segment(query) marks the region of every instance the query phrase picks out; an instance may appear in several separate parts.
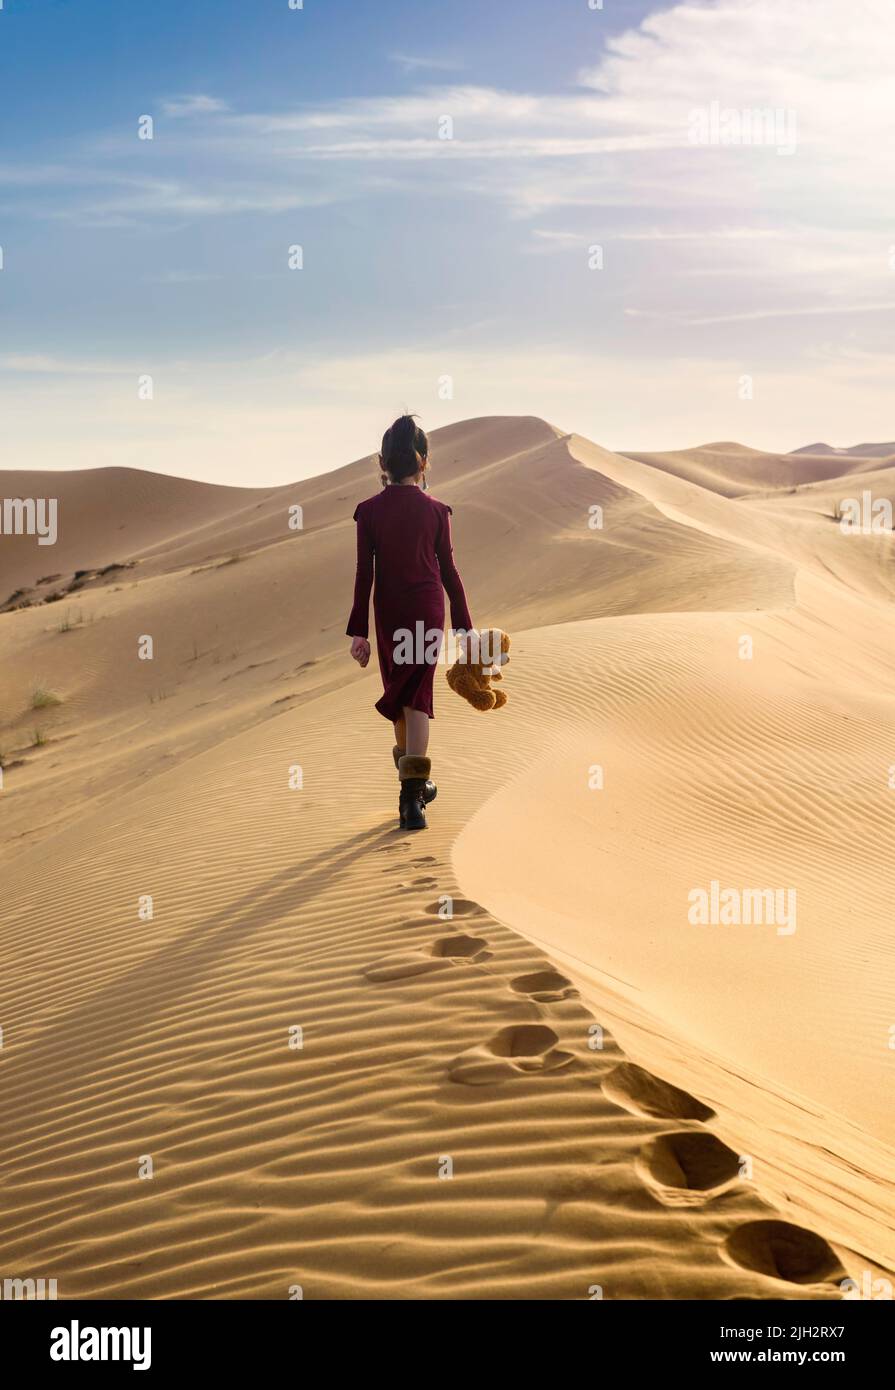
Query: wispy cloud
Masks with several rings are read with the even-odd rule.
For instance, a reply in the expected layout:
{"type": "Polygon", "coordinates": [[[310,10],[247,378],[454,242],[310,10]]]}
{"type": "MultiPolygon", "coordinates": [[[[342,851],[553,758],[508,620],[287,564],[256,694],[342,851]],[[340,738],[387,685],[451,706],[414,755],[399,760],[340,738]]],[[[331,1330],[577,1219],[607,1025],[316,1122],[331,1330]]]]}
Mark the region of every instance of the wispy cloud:
{"type": "MultiPolygon", "coordinates": [[[[888,53],[895,42],[895,10],[883,0],[865,0],[846,11],[837,0],[790,0],[782,14],[777,0],[717,0],[711,7],[682,4],[649,17],[638,28],[609,39],[603,60],[577,74],[578,87],[546,95],[456,83],[369,98],[351,97],[279,111],[235,111],[217,96],[189,94],[167,99],[161,108],[168,117],[206,117],[200,122],[184,120],[177,139],[169,138],[154,151],[155,182],[143,181],[136,212],[206,216],[355,198],[382,176],[382,167],[415,164],[442,189],[451,178],[462,195],[501,201],[513,217],[577,208],[641,210],[653,223],[641,239],[719,236],[744,209],[780,223],[842,228],[888,227],[887,189],[895,172],[895,149],[879,139],[892,105],[888,53]],[[714,101],[735,109],[780,108],[796,110],[803,137],[794,157],[780,160],[773,148],[693,146],[690,115],[714,101]],[[328,164],[356,166],[353,177],[325,169],[328,164]],[[672,208],[679,225],[661,225],[672,208]],[[692,226],[679,226],[688,211],[692,226]]],[[[120,140],[91,152],[132,177],[140,179],[136,142],[120,140]]],[[[453,60],[397,52],[392,58],[409,72],[445,69],[453,60]]],[[[28,178],[5,168],[0,181],[28,178]]],[[[73,179],[84,179],[75,157],[73,179]]]]}
{"type": "Polygon", "coordinates": [[[773,306],[746,311],[741,313],[706,315],[690,318],[687,322],[696,325],[720,324],[782,318],[815,317],[834,315],[858,316],[863,314],[895,311],[895,300],[872,303],[856,303],[851,299],[846,302],[836,304],[810,305],[788,308],[773,306]]]}
{"type": "Polygon", "coordinates": [[[227,103],[219,99],[203,94],[193,94],[163,101],[162,110],[167,117],[176,119],[220,113],[228,109],[227,103]]]}
{"type": "Polygon", "coordinates": [[[404,72],[409,73],[428,70],[449,72],[461,70],[464,66],[462,62],[443,57],[419,56],[396,52],[389,55],[391,61],[401,68],[404,72]]]}
{"type": "Polygon", "coordinates": [[[631,307],[625,308],[624,313],[627,318],[651,320],[691,326],[728,324],[775,319],[834,316],[839,315],[856,316],[895,311],[895,300],[857,304],[851,299],[846,301],[794,306],[772,305],[750,309],[744,312],[696,315],[683,312],[669,312],[631,307]]]}
{"type": "MultiPolygon", "coordinates": [[[[758,227],[736,227],[708,229],[704,227],[682,230],[656,228],[633,230],[617,227],[610,233],[613,244],[623,243],[670,244],[682,243],[702,245],[706,243],[728,243],[764,241],[780,241],[786,235],[781,229],[758,227]]],[[[537,228],[531,228],[532,245],[526,249],[542,252],[584,251],[594,242],[593,234],[589,237],[583,232],[537,228]]]]}
{"type": "Polygon", "coordinates": [[[169,285],[180,285],[198,283],[204,283],[221,279],[221,275],[208,272],[173,270],[167,270],[162,274],[152,277],[154,283],[169,285]]]}
{"type": "Polygon", "coordinates": [[[297,188],[285,188],[272,177],[266,182],[246,172],[240,180],[209,172],[199,184],[178,180],[115,176],[96,170],[93,189],[80,198],[46,208],[42,214],[56,220],[71,221],[90,226],[109,227],[133,225],[149,218],[186,220],[243,214],[268,214],[324,204],[336,199],[325,189],[303,191],[297,188]]]}
{"type": "Polygon", "coordinates": [[[121,375],[135,372],[137,368],[123,364],[119,361],[112,363],[97,363],[78,358],[63,359],[45,354],[8,353],[0,356],[0,371],[27,375],[44,376],[62,376],[79,375],[98,376],[121,375]]]}

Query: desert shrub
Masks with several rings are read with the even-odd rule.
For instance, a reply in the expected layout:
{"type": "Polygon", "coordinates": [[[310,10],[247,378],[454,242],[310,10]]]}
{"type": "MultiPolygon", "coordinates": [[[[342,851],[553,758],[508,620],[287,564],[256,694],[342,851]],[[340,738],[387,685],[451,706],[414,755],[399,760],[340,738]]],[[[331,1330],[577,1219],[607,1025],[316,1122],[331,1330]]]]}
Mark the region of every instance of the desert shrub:
{"type": "Polygon", "coordinates": [[[34,710],[50,708],[59,705],[61,701],[61,697],[44,685],[38,684],[32,690],[30,700],[30,708],[34,710]]]}

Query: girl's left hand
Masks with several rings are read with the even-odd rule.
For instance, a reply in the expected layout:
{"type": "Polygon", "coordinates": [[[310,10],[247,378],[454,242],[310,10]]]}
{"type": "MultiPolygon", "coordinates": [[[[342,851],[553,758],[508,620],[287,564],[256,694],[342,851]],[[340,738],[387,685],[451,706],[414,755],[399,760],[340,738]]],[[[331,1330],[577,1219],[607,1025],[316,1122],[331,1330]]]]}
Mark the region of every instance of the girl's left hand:
{"type": "Polygon", "coordinates": [[[369,641],[363,637],[356,636],[352,640],[350,651],[351,657],[357,661],[362,668],[366,667],[370,658],[371,649],[369,641]]]}

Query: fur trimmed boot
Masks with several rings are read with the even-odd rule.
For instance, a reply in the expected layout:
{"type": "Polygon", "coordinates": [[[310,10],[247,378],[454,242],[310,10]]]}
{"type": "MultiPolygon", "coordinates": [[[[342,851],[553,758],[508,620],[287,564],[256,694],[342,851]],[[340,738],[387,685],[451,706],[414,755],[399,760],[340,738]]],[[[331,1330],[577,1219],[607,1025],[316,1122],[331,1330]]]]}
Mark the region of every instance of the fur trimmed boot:
{"type": "Polygon", "coordinates": [[[410,831],[422,830],[427,828],[425,813],[425,792],[426,784],[431,767],[431,760],[427,757],[416,755],[402,755],[398,761],[398,770],[400,783],[399,815],[401,828],[410,831]]]}
{"type": "MultiPolygon", "coordinates": [[[[425,784],[424,799],[425,804],[429,804],[437,795],[437,786],[431,780],[427,780],[425,784]]],[[[393,748],[393,757],[396,769],[399,769],[400,760],[405,754],[403,749],[396,745],[393,748]]]]}

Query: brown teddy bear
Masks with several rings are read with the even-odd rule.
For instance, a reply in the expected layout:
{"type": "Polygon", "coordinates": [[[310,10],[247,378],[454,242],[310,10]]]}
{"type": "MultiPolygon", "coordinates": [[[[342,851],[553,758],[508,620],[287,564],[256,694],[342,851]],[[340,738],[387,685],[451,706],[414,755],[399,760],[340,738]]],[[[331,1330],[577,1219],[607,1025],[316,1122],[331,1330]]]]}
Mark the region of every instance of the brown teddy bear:
{"type": "Polygon", "coordinates": [[[475,708],[482,711],[502,707],[508,701],[505,692],[491,688],[491,682],[503,680],[498,667],[507,663],[510,637],[499,629],[484,629],[478,632],[470,632],[460,639],[460,652],[458,658],[446,674],[448,683],[453,690],[464,698],[475,708]]]}

